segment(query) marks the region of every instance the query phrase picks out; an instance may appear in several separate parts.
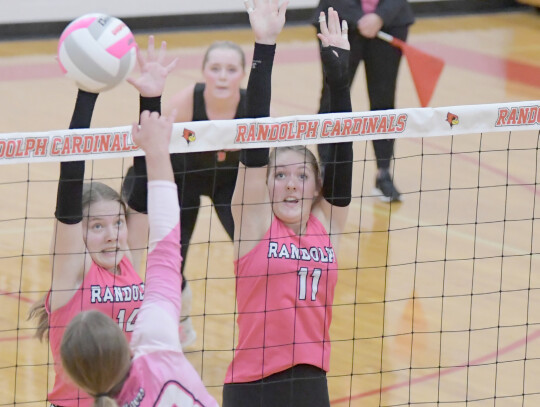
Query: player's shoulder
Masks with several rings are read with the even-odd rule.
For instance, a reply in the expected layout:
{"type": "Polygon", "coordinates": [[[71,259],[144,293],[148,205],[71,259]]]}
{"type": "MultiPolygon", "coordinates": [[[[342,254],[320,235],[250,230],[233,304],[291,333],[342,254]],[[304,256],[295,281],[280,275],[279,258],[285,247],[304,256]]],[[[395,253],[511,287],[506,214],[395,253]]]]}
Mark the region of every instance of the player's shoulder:
{"type": "Polygon", "coordinates": [[[184,103],[191,102],[192,100],[196,85],[197,84],[192,84],[188,86],[187,86],[175,93],[174,93],[172,97],[170,98],[169,103],[174,104],[184,103]]]}
{"type": "Polygon", "coordinates": [[[166,102],[164,112],[168,114],[168,113],[176,108],[177,112],[176,122],[182,122],[191,121],[191,119],[193,108],[193,99],[195,87],[195,84],[192,84],[175,93],[170,99],[166,102]]]}

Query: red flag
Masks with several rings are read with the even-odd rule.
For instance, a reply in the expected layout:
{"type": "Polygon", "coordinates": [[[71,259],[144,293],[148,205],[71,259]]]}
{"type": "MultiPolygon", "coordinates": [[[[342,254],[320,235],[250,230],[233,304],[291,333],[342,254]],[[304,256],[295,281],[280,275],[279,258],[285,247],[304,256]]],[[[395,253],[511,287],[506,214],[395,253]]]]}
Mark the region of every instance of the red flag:
{"type": "Polygon", "coordinates": [[[444,66],[444,61],[437,57],[428,54],[408,44],[403,41],[383,32],[379,32],[377,36],[382,39],[401,49],[407,60],[413,81],[422,107],[426,107],[429,103],[433,94],[435,88],[444,66]]]}

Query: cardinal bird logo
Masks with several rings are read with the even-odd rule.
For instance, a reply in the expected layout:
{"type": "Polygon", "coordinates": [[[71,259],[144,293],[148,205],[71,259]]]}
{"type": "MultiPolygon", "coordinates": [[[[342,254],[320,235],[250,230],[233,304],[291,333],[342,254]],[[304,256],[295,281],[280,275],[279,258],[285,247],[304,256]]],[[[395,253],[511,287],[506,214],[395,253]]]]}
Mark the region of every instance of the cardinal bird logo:
{"type": "Polygon", "coordinates": [[[187,141],[188,145],[196,140],[195,132],[192,131],[188,129],[184,128],[183,134],[183,138],[187,141]]]}
{"type": "Polygon", "coordinates": [[[456,115],[452,113],[448,112],[446,121],[448,122],[451,128],[455,125],[459,124],[459,117],[456,115]]]}

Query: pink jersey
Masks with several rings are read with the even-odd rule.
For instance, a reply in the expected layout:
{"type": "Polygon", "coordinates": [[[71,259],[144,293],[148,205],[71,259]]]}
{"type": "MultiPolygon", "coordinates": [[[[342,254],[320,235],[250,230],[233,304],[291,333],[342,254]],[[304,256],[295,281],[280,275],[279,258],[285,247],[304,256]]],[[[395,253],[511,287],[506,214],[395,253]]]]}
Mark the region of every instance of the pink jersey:
{"type": "Polygon", "coordinates": [[[327,232],[316,216],[310,215],[305,234],[299,237],[278,219],[274,219],[263,239],[247,254],[235,262],[239,336],[234,358],[228,369],[225,382],[232,383],[255,381],[299,364],[309,364],[329,371],[330,346],[329,329],[331,320],[334,291],[337,280],[337,261],[327,232]]]}
{"type": "Polygon", "coordinates": [[[178,329],[181,305],[180,247],[179,243],[180,235],[179,212],[175,183],[164,181],[150,181],[149,186],[150,250],[148,255],[145,298],[138,316],[131,344],[133,358],[129,374],[116,400],[120,406],[140,407],[153,406],[198,406],[213,407],[218,405],[214,398],[208,394],[198,374],[185,357],[181,348],[178,329]]]}
{"type": "Polygon", "coordinates": [[[51,292],[47,295],[46,306],[49,317],[49,340],[55,364],[55,381],[53,389],[48,396],[48,401],[56,405],[69,407],[74,406],[85,407],[93,405],[93,399],[81,390],[79,390],[65,374],[61,364],[60,351],[61,340],[66,327],[77,314],[84,310],[98,310],[109,316],[117,322],[130,341],[134,326],[134,322],[141,306],[144,294],[144,284],[125,255],[119,263],[120,273],[116,275],[93,263],[83,280],[81,287],[77,290],[68,303],[51,313],[49,306],[49,299],[51,292]]]}
{"type": "Polygon", "coordinates": [[[379,2],[379,0],[361,0],[362,6],[362,8],[365,14],[372,13],[375,11],[377,6],[379,2]]]}

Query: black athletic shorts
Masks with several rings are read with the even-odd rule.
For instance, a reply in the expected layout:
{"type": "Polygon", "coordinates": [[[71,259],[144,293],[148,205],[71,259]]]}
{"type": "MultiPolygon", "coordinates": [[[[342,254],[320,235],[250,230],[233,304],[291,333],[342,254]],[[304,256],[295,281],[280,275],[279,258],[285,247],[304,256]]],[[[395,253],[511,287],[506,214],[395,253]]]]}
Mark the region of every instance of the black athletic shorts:
{"type": "Polygon", "coordinates": [[[324,370],[311,365],[301,364],[254,382],[240,383],[226,383],[223,388],[223,407],[326,407],[330,406],[326,374],[324,370]]]}

